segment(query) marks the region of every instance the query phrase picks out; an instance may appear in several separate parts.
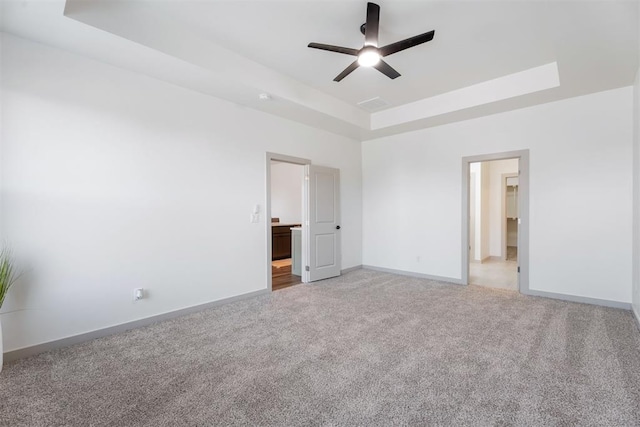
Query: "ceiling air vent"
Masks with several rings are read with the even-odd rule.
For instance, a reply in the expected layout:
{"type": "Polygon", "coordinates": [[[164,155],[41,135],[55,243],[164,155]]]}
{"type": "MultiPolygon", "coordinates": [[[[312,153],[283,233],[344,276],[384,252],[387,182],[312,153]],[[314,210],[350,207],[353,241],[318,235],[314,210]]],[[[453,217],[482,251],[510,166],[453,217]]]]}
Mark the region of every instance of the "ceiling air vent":
{"type": "Polygon", "coordinates": [[[388,102],[379,97],[374,98],[357,103],[358,106],[366,110],[371,112],[376,111],[388,106],[389,104],[388,102]]]}

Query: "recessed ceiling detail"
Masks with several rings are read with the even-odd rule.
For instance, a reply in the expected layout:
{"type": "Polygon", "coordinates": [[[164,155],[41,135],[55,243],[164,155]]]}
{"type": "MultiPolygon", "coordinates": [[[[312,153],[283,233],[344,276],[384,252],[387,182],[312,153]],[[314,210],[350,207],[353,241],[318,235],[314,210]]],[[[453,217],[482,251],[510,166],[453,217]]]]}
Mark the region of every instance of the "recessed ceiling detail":
{"type": "Polygon", "coordinates": [[[611,0],[576,1],[498,0],[492,2],[385,0],[378,28],[380,42],[401,40],[434,27],[439,33],[425,48],[410,49],[394,54],[392,66],[403,74],[401,79],[392,80],[375,69],[362,67],[352,76],[336,85],[330,77],[353,62],[353,56],[307,48],[306,40],[321,40],[331,45],[361,46],[362,1],[290,0],[267,0],[251,2],[252,14],[246,14],[246,3],[234,0],[159,2],[60,0],[1,1],[0,28],[5,34],[39,42],[240,105],[359,140],[371,139],[632,85],[638,68],[638,2],[611,0]],[[359,103],[379,98],[389,104],[381,107],[359,103]],[[264,92],[274,97],[272,102],[262,102],[257,95],[264,92]]]}
{"type": "Polygon", "coordinates": [[[509,75],[443,94],[372,114],[371,119],[371,126],[372,130],[395,126],[418,120],[488,104],[561,86],[556,62],[509,75]]]}

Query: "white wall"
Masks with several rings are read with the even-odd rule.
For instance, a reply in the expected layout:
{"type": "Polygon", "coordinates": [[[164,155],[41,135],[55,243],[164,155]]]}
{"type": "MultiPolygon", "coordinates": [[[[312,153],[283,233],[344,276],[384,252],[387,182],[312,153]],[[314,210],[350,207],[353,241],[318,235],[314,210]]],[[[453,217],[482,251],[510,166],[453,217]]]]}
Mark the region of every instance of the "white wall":
{"type": "Polygon", "coordinates": [[[31,264],[28,282],[10,292],[2,312],[5,352],[185,307],[267,288],[266,218],[263,213],[260,224],[249,223],[254,204],[266,205],[266,151],[310,159],[317,164],[341,169],[342,268],[361,265],[361,143],[248,109],[137,74],[4,34],[2,41],[2,104],[4,117],[2,165],[3,231],[21,257],[31,264]],[[132,291],[136,286],[148,289],[148,299],[132,303],[132,291]]]}
{"type": "Polygon", "coordinates": [[[518,159],[513,159],[504,160],[470,163],[470,173],[473,177],[474,184],[471,188],[470,207],[470,220],[471,258],[476,261],[483,261],[492,256],[502,257],[502,218],[504,211],[502,203],[502,173],[518,173],[518,159]],[[471,230],[471,223],[473,223],[473,230],[471,230]]]}
{"type": "Polygon", "coordinates": [[[503,195],[503,190],[504,182],[502,176],[508,174],[518,173],[518,158],[486,162],[490,165],[490,206],[489,210],[490,220],[490,256],[502,257],[504,250],[502,246],[503,230],[503,218],[505,215],[503,195]]]}
{"type": "Polygon", "coordinates": [[[303,217],[302,210],[302,197],[304,174],[304,166],[287,163],[277,162],[272,162],[271,167],[271,209],[272,217],[279,218],[281,223],[301,223],[303,217]]]}
{"type": "Polygon", "coordinates": [[[363,143],[363,264],[457,279],[461,279],[461,187],[461,157],[530,148],[530,289],[623,302],[631,302],[631,203],[632,169],[630,159],[632,152],[632,87],[627,87],[495,115],[374,140],[363,143]]]}

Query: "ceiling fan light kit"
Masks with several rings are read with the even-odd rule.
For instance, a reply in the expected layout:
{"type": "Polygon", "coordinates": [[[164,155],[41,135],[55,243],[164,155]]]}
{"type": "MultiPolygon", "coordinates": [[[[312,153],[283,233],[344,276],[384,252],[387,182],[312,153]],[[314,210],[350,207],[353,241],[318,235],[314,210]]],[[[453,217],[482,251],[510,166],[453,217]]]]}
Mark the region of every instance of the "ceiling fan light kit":
{"type": "Polygon", "coordinates": [[[369,2],[367,5],[367,14],[366,21],[360,28],[365,37],[364,45],[360,50],[356,49],[312,42],[307,47],[339,53],[358,57],[357,59],[338,75],[333,80],[339,82],[348,75],[360,66],[375,68],[393,80],[401,75],[382,59],[382,58],[429,41],[433,39],[435,32],[434,30],[378,48],[378,36],[380,9],[379,5],[369,2]]]}
{"type": "Polygon", "coordinates": [[[375,65],[380,61],[381,57],[376,47],[368,46],[364,46],[361,50],[358,55],[358,59],[357,60],[359,65],[365,67],[371,67],[375,65]]]}

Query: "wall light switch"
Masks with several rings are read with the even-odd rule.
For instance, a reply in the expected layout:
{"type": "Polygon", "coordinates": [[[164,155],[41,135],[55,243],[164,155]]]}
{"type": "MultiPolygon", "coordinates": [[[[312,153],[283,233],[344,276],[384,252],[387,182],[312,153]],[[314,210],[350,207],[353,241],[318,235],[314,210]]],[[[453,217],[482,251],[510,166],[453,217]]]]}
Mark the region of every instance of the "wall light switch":
{"type": "Polygon", "coordinates": [[[253,209],[253,213],[256,214],[260,213],[260,205],[258,204],[256,204],[253,209]]]}

